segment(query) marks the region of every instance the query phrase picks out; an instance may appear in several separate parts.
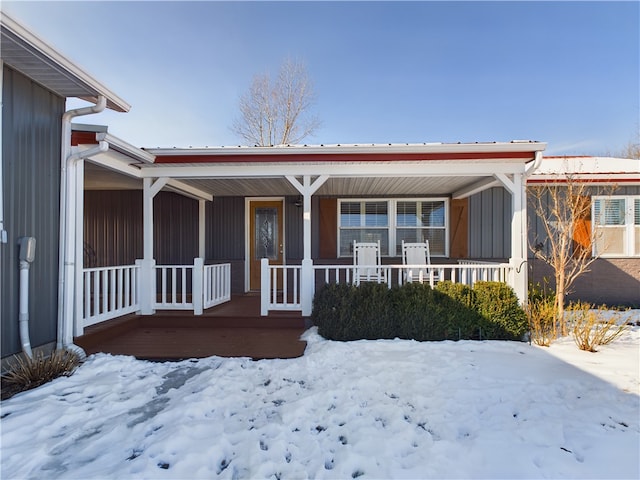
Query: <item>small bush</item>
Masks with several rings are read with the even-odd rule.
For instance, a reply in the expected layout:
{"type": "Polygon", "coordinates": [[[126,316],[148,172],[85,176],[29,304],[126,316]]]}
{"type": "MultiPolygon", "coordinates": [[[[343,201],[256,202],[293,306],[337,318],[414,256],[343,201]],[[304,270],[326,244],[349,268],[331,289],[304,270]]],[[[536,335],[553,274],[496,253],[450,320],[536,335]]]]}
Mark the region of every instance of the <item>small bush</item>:
{"type": "Polygon", "coordinates": [[[522,340],[528,329],[528,322],[524,311],[520,305],[519,301],[512,288],[502,282],[488,282],[482,281],[475,284],[473,289],[475,294],[475,307],[478,313],[483,317],[482,328],[484,338],[489,339],[516,340],[522,340]]]}
{"type": "Polygon", "coordinates": [[[358,287],[347,284],[325,284],[314,297],[314,306],[311,318],[312,323],[318,327],[318,333],[327,339],[344,341],[360,339],[394,338],[396,330],[393,320],[389,313],[390,306],[389,291],[386,285],[374,283],[363,283],[358,287]]]}
{"type": "Polygon", "coordinates": [[[586,302],[576,302],[569,305],[567,311],[569,315],[570,327],[575,342],[579,349],[592,352],[597,352],[596,347],[600,345],[606,345],[610,343],[620,336],[628,328],[624,322],[620,322],[620,314],[612,314],[608,319],[605,315],[606,307],[601,307],[595,310],[594,306],[586,302]]]}
{"type": "Polygon", "coordinates": [[[555,292],[546,290],[538,284],[529,286],[529,301],[525,310],[529,323],[531,338],[534,343],[541,346],[549,346],[554,338],[554,325],[556,313],[555,300],[555,292]]]}
{"type": "Polygon", "coordinates": [[[454,317],[453,327],[458,339],[481,339],[480,329],[483,325],[483,320],[476,310],[476,303],[474,290],[465,284],[443,281],[436,284],[436,290],[446,295],[450,300],[446,306],[447,311],[454,317]]]}
{"type": "Polygon", "coordinates": [[[401,287],[395,288],[392,293],[393,303],[392,312],[398,323],[398,337],[406,339],[414,339],[419,341],[430,340],[442,340],[448,338],[449,332],[446,312],[443,307],[442,303],[444,295],[434,291],[428,284],[414,283],[407,283],[401,287]]]}
{"type": "Polygon", "coordinates": [[[65,350],[58,350],[46,357],[41,351],[34,354],[32,359],[23,354],[14,356],[14,361],[10,363],[8,371],[2,375],[2,399],[8,398],[13,395],[20,392],[35,388],[41,385],[61,376],[69,376],[74,372],[79,363],[79,359],[77,355],[72,352],[65,350]]]}

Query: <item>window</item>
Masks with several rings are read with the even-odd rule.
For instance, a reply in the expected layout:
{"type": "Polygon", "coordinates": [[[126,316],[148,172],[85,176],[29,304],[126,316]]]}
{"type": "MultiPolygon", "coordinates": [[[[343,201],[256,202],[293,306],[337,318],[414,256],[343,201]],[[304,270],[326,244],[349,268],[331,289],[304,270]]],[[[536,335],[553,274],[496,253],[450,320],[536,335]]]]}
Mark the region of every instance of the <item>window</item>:
{"type": "Polygon", "coordinates": [[[640,197],[634,196],[614,196],[610,197],[593,197],[593,224],[595,241],[594,242],[594,254],[598,254],[604,257],[627,257],[640,256],[640,197]]]}
{"type": "Polygon", "coordinates": [[[444,199],[380,199],[370,200],[340,200],[339,205],[339,256],[351,256],[353,242],[373,242],[380,241],[382,256],[400,256],[401,242],[418,242],[429,240],[432,256],[446,256],[448,252],[447,244],[448,234],[448,201],[444,199]]]}

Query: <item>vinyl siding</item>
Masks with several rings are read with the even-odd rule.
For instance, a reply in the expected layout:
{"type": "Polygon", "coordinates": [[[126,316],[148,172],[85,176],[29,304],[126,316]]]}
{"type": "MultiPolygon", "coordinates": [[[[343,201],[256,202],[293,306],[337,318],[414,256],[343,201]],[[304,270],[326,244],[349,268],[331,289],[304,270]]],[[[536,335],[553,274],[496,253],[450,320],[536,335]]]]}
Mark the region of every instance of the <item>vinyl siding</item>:
{"type": "Polygon", "coordinates": [[[511,195],[504,188],[495,187],[469,197],[469,254],[470,258],[491,259],[502,259],[509,258],[511,254],[511,195]]]}
{"type": "Polygon", "coordinates": [[[5,229],[8,233],[8,244],[0,244],[1,273],[0,297],[2,357],[20,352],[18,315],[19,311],[19,267],[17,242],[20,237],[31,236],[36,238],[35,260],[30,268],[29,285],[30,292],[37,292],[37,296],[31,295],[29,303],[30,338],[33,348],[56,341],[58,280],[60,157],[61,145],[61,117],[64,112],[65,100],[40,86],[21,74],[5,66],[3,73],[2,98],[2,145],[4,212],[5,229]]]}

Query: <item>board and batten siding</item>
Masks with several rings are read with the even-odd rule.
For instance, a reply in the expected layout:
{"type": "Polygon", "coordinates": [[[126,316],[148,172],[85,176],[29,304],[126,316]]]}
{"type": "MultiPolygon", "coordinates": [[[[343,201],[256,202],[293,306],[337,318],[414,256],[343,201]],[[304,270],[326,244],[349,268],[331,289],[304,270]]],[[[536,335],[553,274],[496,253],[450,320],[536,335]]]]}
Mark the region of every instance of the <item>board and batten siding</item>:
{"type": "MultiPolygon", "coordinates": [[[[142,190],[123,190],[121,191],[84,191],[84,267],[126,265],[130,265],[143,256],[143,239],[142,190]]],[[[154,199],[154,254],[157,265],[174,265],[193,264],[193,259],[198,255],[198,204],[195,200],[170,192],[160,192],[154,199]]]]}
{"type": "Polygon", "coordinates": [[[502,260],[511,257],[511,194],[502,187],[495,187],[469,197],[469,233],[469,240],[468,245],[470,258],[502,260]]]}
{"type": "Polygon", "coordinates": [[[19,259],[18,238],[25,236],[36,237],[35,259],[30,268],[29,281],[30,298],[29,305],[30,340],[32,347],[44,346],[56,341],[57,329],[59,229],[60,163],[61,141],[61,118],[65,108],[65,99],[54,94],[13,69],[4,65],[2,88],[2,144],[4,215],[5,229],[8,234],[8,243],[0,245],[0,291],[1,353],[3,358],[21,351],[19,332],[19,259]]]}

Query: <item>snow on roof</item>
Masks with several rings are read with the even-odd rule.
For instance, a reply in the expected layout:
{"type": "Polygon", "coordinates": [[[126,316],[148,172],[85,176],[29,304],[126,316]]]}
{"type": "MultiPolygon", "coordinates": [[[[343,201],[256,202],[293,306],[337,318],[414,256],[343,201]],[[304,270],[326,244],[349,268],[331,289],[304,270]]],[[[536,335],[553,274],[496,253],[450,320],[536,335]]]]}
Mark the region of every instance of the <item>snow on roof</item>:
{"type": "Polygon", "coordinates": [[[553,175],[582,174],[640,174],[640,160],[611,157],[585,156],[551,156],[549,157],[543,157],[541,164],[536,170],[533,175],[553,175]]]}

